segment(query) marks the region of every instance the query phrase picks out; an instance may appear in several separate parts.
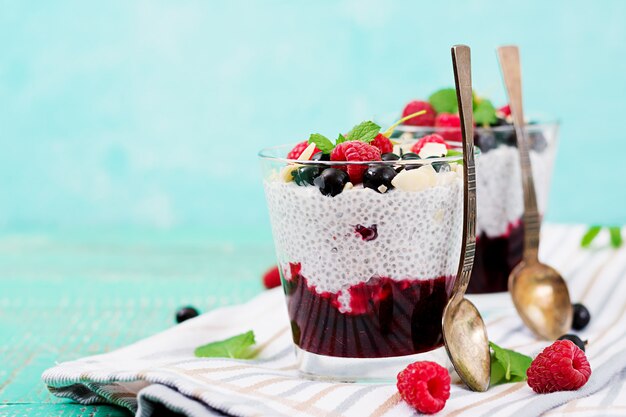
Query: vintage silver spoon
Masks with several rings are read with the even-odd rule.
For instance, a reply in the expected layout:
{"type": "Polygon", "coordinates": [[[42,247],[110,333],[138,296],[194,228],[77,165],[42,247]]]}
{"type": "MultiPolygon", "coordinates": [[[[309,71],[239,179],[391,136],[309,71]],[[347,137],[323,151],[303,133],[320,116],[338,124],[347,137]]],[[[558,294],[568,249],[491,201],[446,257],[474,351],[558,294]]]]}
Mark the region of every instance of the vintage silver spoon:
{"type": "Polygon", "coordinates": [[[452,57],[462,134],[464,176],[463,237],[460,261],[452,297],[444,310],[442,321],[443,338],[448,355],[456,371],[465,384],[472,390],[482,392],[488,389],[490,381],[490,351],[486,328],[478,310],[464,295],[470,280],[474,259],[476,238],[475,233],[476,209],[476,182],[474,156],[473,122],[470,47],[463,45],[452,46],[452,57]]]}
{"type": "Polygon", "coordinates": [[[538,212],[534,185],[528,149],[528,142],[524,125],[521,83],[521,71],[518,46],[501,46],[497,51],[503,78],[506,88],[517,138],[517,144],[520,158],[524,199],[523,223],[524,227],[524,245],[523,260],[514,268],[509,277],[508,286],[515,308],[526,326],[538,336],[545,339],[556,339],[570,330],[573,314],[568,288],[562,276],[553,268],[540,262],[538,258],[541,219],[538,212]]]}

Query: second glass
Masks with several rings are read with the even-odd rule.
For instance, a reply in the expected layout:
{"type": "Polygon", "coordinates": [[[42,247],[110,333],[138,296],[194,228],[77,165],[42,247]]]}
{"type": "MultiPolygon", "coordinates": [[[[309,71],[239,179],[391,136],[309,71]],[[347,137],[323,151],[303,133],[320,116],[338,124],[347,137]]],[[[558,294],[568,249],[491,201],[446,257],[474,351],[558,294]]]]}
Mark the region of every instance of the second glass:
{"type": "MultiPolygon", "coordinates": [[[[524,207],[520,163],[515,132],[512,124],[492,127],[479,127],[475,129],[475,144],[481,149],[481,157],[476,161],[477,187],[477,236],[475,260],[472,274],[467,293],[490,293],[507,291],[509,274],[522,259],[524,239],[524,230],[522,219],[524,207]]],[[[529,139],[529,149],[539,211],[542,215],[546,211],[550,184],[557,143],[558,123],[554,122],[528,124],[526,127],[529,139]]],[[[400,125],[393,136],[407,149],[419,138],[434,133],[441,135],[451,143],[460,140],[460,128],[412,126],[400,125]]]]}

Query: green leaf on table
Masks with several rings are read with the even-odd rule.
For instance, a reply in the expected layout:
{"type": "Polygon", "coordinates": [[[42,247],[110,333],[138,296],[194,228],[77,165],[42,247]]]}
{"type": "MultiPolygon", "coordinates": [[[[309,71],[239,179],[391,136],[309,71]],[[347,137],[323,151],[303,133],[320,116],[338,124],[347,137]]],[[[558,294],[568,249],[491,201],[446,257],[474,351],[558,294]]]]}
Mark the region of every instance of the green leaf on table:
{"type": "Polygon", "coordinates": [[[437,113],[458,113],[458,106],[456,94],[456,90],[453,88],[445,88],[437,91],[430,96],[428,100],[433,107],[437,113]]]}
{"type": "Polygon", "coordinates": [[[596,225],[592,225],[586,232],[583,236],[581,240],[581,246],[584,248],[589,247],[593,241],[597,236],[601,230],[601,226],[596,225]]]}
{"type": "Polygon", "coordinates": [[[495,123],[497,121],[496,110],[491,101],[483,98],[480,102],[478,102],[474,109],[474,122],[478,125],[487,125],[495,123]]]}
{"type": "Polygon", "coordinates": [[[311,134],[308,143],[315,143],[318,149],[320,149],[324,153],[330,153],[333,149],[335,145],[326,137],[317,133],[313,133],[315,134],[311,134]]]}
{"type": "Polygon", "coordinates": [[[621,232],[621,228],[617,226],[613,226],[609,228],[611,244],[614,248],[620,248],[623,242],[621,232]]]}
{"type": "Polygon", "coordinates": [[[194,353],[196,357],[213,357],[243,359],[249,359],[254,356],[254,352],[251,348],[255,343],[255,336],[253,331],[250,331],[234,336],[224,340],[212,342],[195,349],[194,353]]]}
{"type": "Polygon", "coordinates": [[[376,137],[380,131],[381,127],[373,122],[371,121],[365,121],[353,127],[351,131],[347,133],[345,137],[347,141],[351,141],[355,140],[362,141],[368,143],[372,141],[376,137]]]}
{"type": "Polygon", "coordinates": [[[491,357],[491,386],[507,383],[524,381],[527,379],[526,372],[532,362],[532,358],[512,350],[503,348],[490,341],[490,346],[492,350],[491,357]]]}

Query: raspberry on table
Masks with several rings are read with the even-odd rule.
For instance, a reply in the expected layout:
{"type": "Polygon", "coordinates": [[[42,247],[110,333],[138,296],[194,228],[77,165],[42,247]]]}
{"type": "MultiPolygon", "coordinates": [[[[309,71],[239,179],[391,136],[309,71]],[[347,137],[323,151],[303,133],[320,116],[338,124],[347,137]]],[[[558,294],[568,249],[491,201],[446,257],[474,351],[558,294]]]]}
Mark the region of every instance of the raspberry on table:
{"type": "MultiPolygon", "coordinates": [[[[362,141],[348,141],[338,144],[333,150],[331,154],[331,161],[381,161],[381,153],[379,149],[362,141]]],[[[362,183],[363,173],[367,168],[367,165],[363,165],[348,165],[340,167],[337,167],[347,172],[350,178],[350,183],[355,184],[362,183]]]]}
{"type": "Polygon", "coordinates": [[[402,398],[419,412],[427,414],[432,414],[442,410],[450,395],[450,376],[446,368],[434,362],[426,361],[411,363],[402,371],[397,375],[397,388],[402,398]]]}
{"type": "Polygon", "coordinates": [[[381,151],[381,154],[390,153],[394,152],[393,151],[393,145],[390,140],[390,139],[383,135],[384,134],[379,133],[370,144],[371,145],[377,148],[381,151]]]}
{"type": "Polygon", "coordinates": [[[269,289],[277,287],[281,285],[280,274],[278,266],[274,266],[267,271],[263,276],[263,283],[265,288],[269,289]]]}
{"type": "Polygon", "coordinates": [[[450,147],[442,136],[438,134],[431,134],[425,136],[421,138],[415,143],[411,149],[411,152],[418,154],[426,143],[437,143],[444,144],[448,150],[450,147]]]}
{"type": "Polygon", "coordinates": [[[536,393],[549,393],[557,391],[576,390],[585,385],[591,374],[591,369],[584,352],[570,340],[558,340],[546,348],[532,361],[531,365],[527,371],[528,384],[536,393]]]}
{"type": "Polygon", "coordinates": [[[434,126],[436,112],[429,102],[425,101],[413,100],[406,105],[403,111],[402,118],[420,111],[425,110],[426,112],[425,114],[414,117],[404,122],[405,125],[418,126],[434,126]]]}
{"type": "MultiPolygon", "coordinates": [[[[291,159],[295,160],[299,158],[300,156],[309,145],[308,141],[305,140],[297,144],[287,155],[287,159],[291,159]]],[[[313,153],[314,154],[321,151],[316,147],[313,153]]]]}

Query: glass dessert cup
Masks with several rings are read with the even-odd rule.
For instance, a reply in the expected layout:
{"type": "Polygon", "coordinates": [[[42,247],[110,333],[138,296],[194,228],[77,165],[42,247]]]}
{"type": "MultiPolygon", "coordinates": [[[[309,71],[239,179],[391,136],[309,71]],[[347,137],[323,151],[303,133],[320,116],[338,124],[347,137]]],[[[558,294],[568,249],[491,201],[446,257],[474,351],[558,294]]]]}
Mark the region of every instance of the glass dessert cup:
{"type": "MultiPolygon", "coordinates": [[[[524,233],[522,218],[524,207],[520,164],[514,128],[511,124],[491,127],[479,127],[475,129],[475,143],[481,150],[481,159],[476,161],[477,187],[477,221],[476,230],[477,236],[475,260],[472,275],[467,292],[471,294],[492,293],[507,291],[508,277],[513,268],[522,260],[524,233]]],[[[529,151],[531,160],[539,211],[543,215],[546,209],[557,143],[559,126],[557,122],[527,124],[529,140],[529,151]]],[[[410,126],[402,125],[397,128],[393,136],[406,149],[419,138],[434,133],[440,134],[448,141],[454,143],[460,139],[460,130],[449,127],[410,126]]]]}
{"type": "Polygon", "coordinates": [[[397,373],[410,363],[419,360],[432,360],[446,366],[447,362],[441,331],[442,312],[450,297],[459,262],[462,233],[463,201],[462,155],[414,160],[359,162],[333,161],[296,161],[283,159],[291,147],[281,146],[260,151],[265,190],[276,251],[300,372],[307,377],[348,381],[394,381],[397,373]],[[421,170],[416,184],[377,190],[349,183],[336,196],[324,195],[315,184],[286,182],[284,173],[297,165],[320,170],[358,166],[390,166],[400,173],[421,170]]]}

